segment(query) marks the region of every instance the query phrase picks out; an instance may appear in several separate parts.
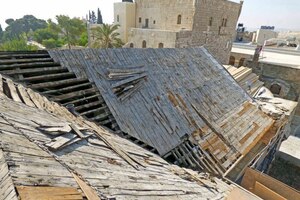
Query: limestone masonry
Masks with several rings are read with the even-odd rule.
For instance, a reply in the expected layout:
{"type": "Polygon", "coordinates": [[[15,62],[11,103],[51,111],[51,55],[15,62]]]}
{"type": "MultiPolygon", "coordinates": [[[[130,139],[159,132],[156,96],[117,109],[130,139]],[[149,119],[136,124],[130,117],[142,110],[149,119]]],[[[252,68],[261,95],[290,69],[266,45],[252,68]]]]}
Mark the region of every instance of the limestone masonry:
{"type": "Polygon", "coordinates": [[[229,58],[236,26],[242,8],[243,2],[237,3],[225,0],[149,0],[137,0],[134,2],[122,2],[114,4],[114,20],[116,24],[120,24],[120,29],[121,39],[125,42],[127,47],[142,48],[179,48],[204,46],[222,63],[228,63],[229,58]]]}

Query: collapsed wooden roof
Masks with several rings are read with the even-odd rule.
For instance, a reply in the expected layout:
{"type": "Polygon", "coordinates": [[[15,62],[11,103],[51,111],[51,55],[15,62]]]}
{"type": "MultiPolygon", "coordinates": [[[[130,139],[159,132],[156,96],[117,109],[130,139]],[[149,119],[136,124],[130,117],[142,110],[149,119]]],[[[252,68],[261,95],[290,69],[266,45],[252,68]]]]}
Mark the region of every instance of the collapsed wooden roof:
{"type": "Polygon", "coordinates": [[[254,105],[250,96],[241,88],[230,74],[203,48],[194,49],[124,49],[102,50],[91,49],[79,50],[51,51],[49,53],[54,60],[75,73],[78,78],[87,78],[97,86],[120,128],[123,132],[133,136],[157,149],[160,155],[167,157],[172,157],[183,164],[221,174],[225,172],[242,156],[248,153],[273,124],[273,120],[267,116],[254,105]]]}
{"type": "Polygon", "coordinates": [[[41,199],[57,198],[80,199],[84,198],[91,199],[165,199],[224,199],[227,195],[232,196],[231,191],[242,193],[251,199],[256,198],[250,194],[234,186],[215,178],[213,182],[205,175],[170,165],[156,155],[145,150],[126,140],[112,134],[101,127],[80,117],[76,117],[64,108],[33,91],[7,78],[3,78],[0,73],[0,195],[1,199],[17,199],[17,193],[20,198],[41,199]]]}

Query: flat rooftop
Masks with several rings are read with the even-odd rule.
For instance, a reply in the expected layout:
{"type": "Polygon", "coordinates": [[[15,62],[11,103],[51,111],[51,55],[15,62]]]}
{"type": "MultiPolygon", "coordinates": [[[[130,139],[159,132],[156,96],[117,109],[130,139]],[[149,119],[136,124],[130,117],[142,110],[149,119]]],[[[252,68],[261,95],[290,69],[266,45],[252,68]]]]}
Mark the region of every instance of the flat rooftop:
{"type": "MultiPolygon", "coordinates": [[[[262,58],[260,58],[260,62],[264,62],[268,63],[279,64],[287,66],[292,67],[300,68],[300,51],[283,49],[271,47],[266,47],[263,52],[264,53],[261,53],[262,58]]],[[[255,47],[255,45],[248,45],[234,44],[232,50],[232,52],[250,55],[254,55],[255,47]]]]}

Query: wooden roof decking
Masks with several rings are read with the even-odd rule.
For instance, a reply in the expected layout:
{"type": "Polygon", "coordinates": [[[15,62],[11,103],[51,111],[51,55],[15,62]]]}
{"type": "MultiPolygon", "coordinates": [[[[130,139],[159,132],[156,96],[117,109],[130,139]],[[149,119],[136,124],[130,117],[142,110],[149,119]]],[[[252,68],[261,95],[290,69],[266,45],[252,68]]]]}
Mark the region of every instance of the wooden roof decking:
{"type": "MultiPolygon", "coordinates": [[[[218,179],[214,179],[216,184],[194,172],[185,170],[178,167],[170,165],[158,156],[145,150],[126,140],[114,135],[102,128],[80,117],[75,117],[64,108],[27,88],[22,87],[14,82],[10,88],[3,87],[4,83],[12,80],[0,77],[0,167],[5,170],[4,174],[8,174],[5,169],[9,169],[9,173],[14,186],[32,186],[30,187],[47,186],[62,188],[74,188],[84,194],[84,189],[79,187],[74,175],[80,177],[83,182],[91,186],[100,197],[114,196],[118,199],[224,199],[236,185],[229,185],[218,179]],[[63,132],[66,128],[68,131],[63,132]]],[[[0,171],[0,189],[3,186],[3,170],[0,171]]],[[[11,197],[6,199],[16,199],[15,190],[12,190],[11,197]]],[[[23,187],[16,188],[25,192],[23,187]]]]}
{"type": "Polygon", "coordinates": [[[230,74],[203,47],[193,49],[127,49],[99,50],[95,49],[52,51],[48,52],[54,60],[75,73],[79,77],[86,78],[95,83],[122,131],[131,135],[157,149],[160,155],[165,155],[181,145],[185,138],[192,138],[201,148],[210,160],[209,166],[219,165],[219,171],[225,172],[242,155],[247,153],[261,137],[273,125],[273,120],[267,116],[251,103],[253,99],[238,84],[230,74]]]}
{"type": "Polygon", "coordinates": [[[50,55],[56,62],[60,62],[62,66],[67,67],[79,77],[87,77],[96,84],[117,121],[122,131],[128,133],[149,144],[157,149],[162,156],[181,143],[181,138],[187,134],[189,135],[200,128],[205,126],[205,123],[193,107],[194,106],[210,121],[216,121],[221,120],[224,115],[250,99],[247,95],[219,64],[210,58],[208,53],[203,49],[164,49],[160,50],[148,49],[144,50],[132,49],[120,49],[116,50],[99,50],[49,51],[50,55]],[[127,80],[125,79],[138,78],[142,86],[130,95],[130,97],[122,101],[114,92],[114,84],[122,84],[121,80],[127,80]],[[119,79],[109,78],[109,74],[113,75],[118,74],[125,76],[119,79]],[[144,79],[138,76],[145,75],[144,79]]]}

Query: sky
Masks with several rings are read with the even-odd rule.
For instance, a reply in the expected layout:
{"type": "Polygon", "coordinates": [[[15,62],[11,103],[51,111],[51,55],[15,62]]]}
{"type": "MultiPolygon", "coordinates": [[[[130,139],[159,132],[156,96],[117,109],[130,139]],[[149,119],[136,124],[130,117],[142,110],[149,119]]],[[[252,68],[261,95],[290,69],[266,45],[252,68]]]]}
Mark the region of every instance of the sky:
{"type": "MultiPolygon", "coordinates": [[[[61,14],[68,15],[71,17],[85,17],[89,10],[93,10],[96,11],[98,7],[101,9],[102,15],[105,23],[109,23],[113,22],[113,2],[119,2],[122,0],[8,0],[0,4],[0,23],[3,28],[6,27],[5,20],[9,18],[20,18],[27,14],[31,14],[38,18],[46,20],[50,18],[55,20],[55,16],[61,14]]],[[[239,22],[243,22],[245,26],[251,29],[257,28],[263,25],[274,26],[281,29],[300,30],[300,0],[245,0],[243,10],[239,22]]],[[[231,1],[239,2],[239,0],[233,0],[231,1]]]]}

